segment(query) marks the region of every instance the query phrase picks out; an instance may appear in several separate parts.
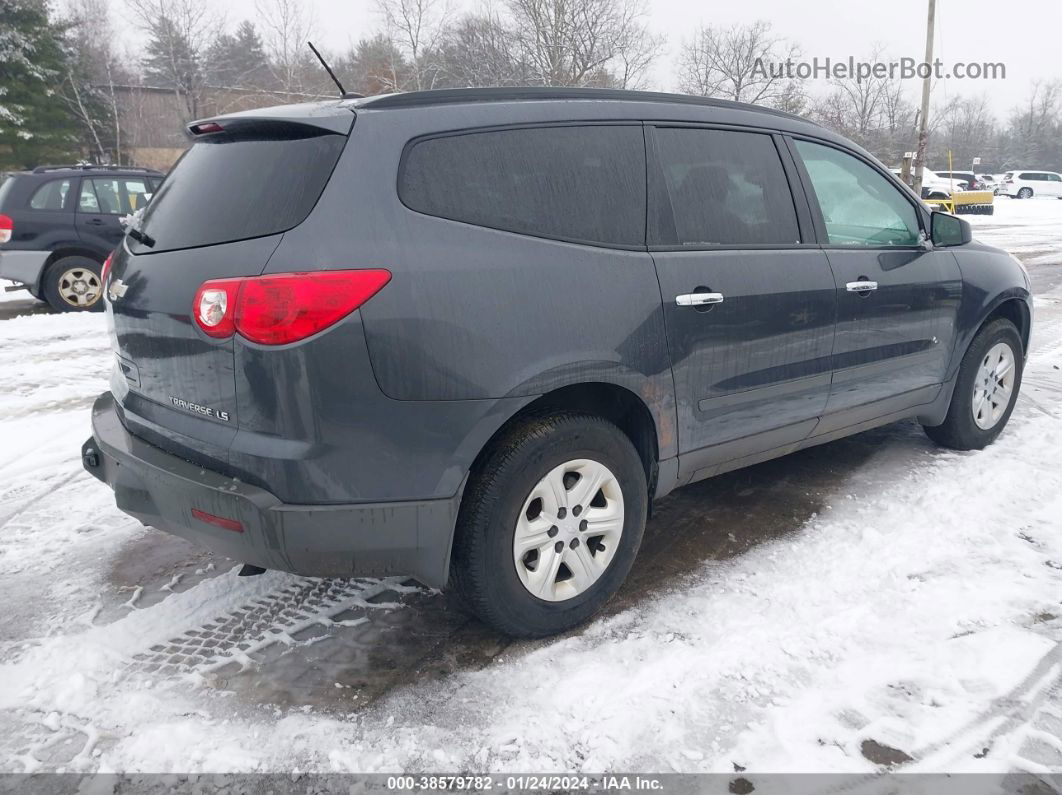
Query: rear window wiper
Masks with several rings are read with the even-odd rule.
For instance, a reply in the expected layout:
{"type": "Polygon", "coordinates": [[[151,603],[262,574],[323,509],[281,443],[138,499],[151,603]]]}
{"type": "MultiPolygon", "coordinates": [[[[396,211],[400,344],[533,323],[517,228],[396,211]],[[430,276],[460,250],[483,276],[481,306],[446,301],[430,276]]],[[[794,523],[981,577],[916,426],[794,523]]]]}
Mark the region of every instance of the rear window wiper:
{"type": "Polygon", "coordinates": [[[154,238],[134,227],[130,226],[127,230],[128,235],[135,240],[148,247],[154,247],[156,242],[154,238]]]}

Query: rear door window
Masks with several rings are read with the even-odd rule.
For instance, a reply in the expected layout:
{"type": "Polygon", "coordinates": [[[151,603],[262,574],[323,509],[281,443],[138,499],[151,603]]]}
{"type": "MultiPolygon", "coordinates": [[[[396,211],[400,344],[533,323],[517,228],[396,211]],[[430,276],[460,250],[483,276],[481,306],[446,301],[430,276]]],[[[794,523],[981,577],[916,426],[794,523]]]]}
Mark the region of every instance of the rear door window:
{"type": "Polygon", "coordinates": [[[407,150],[399,171],[399,196],[405,205],[415,211],[448,219],[528,235],[579,242],[627,247],[644,246],[645,206],[645,166],[644,141],[641,126],[600,125],[526,128],[450,135],[417,141],[407,150]]]}
{"type": "Polygon", "coordinates": [[[690,248],[744,245],[791,245],[801,242],[794,204],[781,160],[771,136],[767,134],[692,128],[657,128],[654,133],[664,190],[654,192],[652,243],[659,245],[675,245],[690,248]]]}
{"type": "Polygon", "coordinates": [[[916,209],[886,177],[859,159],[836,148],[797,139],[796,147],[805,165],[826,226],[830,245],[876,247],[917,246],[921,238],[916,209]]]}
{"type": "Polygon", "coordinates": [[[67,196],[71,193],[72,179],[58,179],[46,182],[35,190],[30,199],[29,207],[37,210],[62,211],[66,205],[67,196]]]}
{"type": "MultiPolygon", "coordinates": [[[[263,124],[240,134],[224,134],[197,141],[182,157],[151,198],[138,228],[155,241],[152,247],[130,240],[129,245],[137,254],[232,242],[284,232],[303,222],[320,197],[347,140],[345,136],[302,125],[277,123],[263,124]]],[[[137,201],[139,206],[148,190],[141,190],[137,201]]]]}

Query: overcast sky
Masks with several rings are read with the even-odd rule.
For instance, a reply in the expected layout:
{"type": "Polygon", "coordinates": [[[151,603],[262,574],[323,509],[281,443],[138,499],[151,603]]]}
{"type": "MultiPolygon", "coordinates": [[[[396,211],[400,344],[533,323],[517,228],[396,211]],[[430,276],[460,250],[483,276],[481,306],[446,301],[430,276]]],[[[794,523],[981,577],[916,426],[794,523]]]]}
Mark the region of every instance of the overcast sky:
{"type": "MultiPolygon", "coordinates": [[[[667,49],[651,76],[652,89],[677,90],[674,60],[682,42],[701,24],[727,25],[764,19],[773,23],[775,33],[793,39],[802,48],[805,60],[868,56],[879,43],[890,58],[911,57],[923,60],[927,0],[648,0],[650,28],[667,36],[667,49]]],[[[936,54],[947,66],[955,62],[1003,62],[1006,66],[1006,80],[943,80],[934,91],[944,97],[986,92],[996,113],[1003,117],[1027,95],[1032,79],[1062,79],[1062,62],[1058,46],[1050,43],[1056,36],[1062,37],[1062,0],[938,0],[936,54]]],[[[316,15],[318,40],[329,48],[343,49],[380,27],[374,0],[304,0],[316,15]]],[[[223,4],[230,29],[244,18],[255,19],[255,0],[229,0],[223,4]]],[[[472,10],[480,6],[482,0],[455,0],[458,8],[472,10]]],[[[917,99],[918,81],[911,81],[910,98],[917,99]]],[[[112,0],[118,10],[123,8],[123,0],[112,0]]],[[[812,91],[823,86],[812,81],[812,91]]]]}

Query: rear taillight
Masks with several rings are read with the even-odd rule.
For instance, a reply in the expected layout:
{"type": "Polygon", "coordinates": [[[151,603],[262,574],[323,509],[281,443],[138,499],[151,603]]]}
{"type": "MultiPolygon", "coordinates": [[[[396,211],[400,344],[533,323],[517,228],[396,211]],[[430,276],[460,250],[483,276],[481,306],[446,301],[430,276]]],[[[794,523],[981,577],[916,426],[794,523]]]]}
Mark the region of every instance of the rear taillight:
{"type": "Polygon", "coordinates": [[[232,279],[212,280],[200,285],[193,302],[193,316],[200,329],[210,337],[225,338],[237,333],[253,342],[266,345],[281,345],[302,340],[334,324],[361,306],[387,284],[392,275],[386,269],[287,273],[232,279]]]}
{"type": "Polygon", "coordinates": [[[7,243],[12,239],[14,226],[13,221],[10,217],[4,214],[0,214],[0,244],[7,243]]]}
{"type": "Polygon", "coordinates": [[[114,252],[112,251],[105,259],[101,268],[100,280],[102,285],[106,286],[107,278],[111,268],[114,252]]]}

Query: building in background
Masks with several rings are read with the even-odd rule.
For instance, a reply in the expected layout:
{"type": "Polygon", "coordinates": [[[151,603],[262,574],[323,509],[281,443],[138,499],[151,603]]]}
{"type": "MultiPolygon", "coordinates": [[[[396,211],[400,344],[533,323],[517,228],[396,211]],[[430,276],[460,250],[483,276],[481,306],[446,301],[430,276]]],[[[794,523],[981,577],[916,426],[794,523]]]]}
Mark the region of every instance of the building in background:
{"type": "MultiPolygon", "coordinates": [[[[137,85],[116,85],[105,90],[114,92],[118,115],[119,136],[116,157],[121,163],[167,171],[190,145],[185,126],[191,121],[185,96],[175,89],[137,85]]],[[[207,87],[199,99],[199,118],[262,107],[324,99],[323,95],[218,87],[207,87]]]]}

